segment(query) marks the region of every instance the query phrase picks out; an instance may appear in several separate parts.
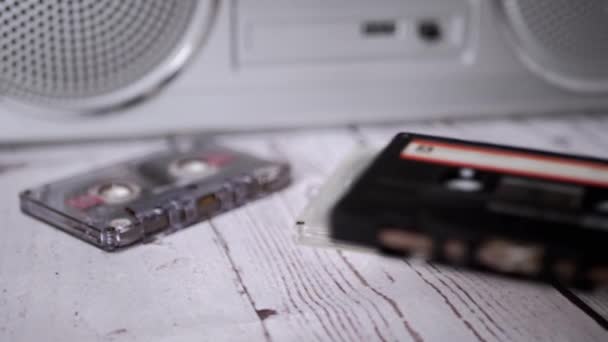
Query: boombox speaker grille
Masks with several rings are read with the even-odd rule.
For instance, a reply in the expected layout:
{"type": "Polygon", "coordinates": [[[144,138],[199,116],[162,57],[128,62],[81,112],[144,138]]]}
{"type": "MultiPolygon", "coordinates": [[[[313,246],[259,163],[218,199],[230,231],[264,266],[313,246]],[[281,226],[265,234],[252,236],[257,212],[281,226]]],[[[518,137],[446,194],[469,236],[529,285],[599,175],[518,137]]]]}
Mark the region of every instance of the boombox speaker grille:
{"type": "Polygon", "coordinates": [[[608,1],[604,0],[503,0],[503,8],[520,53],[529,67],[551,81],[570,89],[582,91],[608,91],[608,1]]]}
{"type": "Polygon", "coordinates": [[[71,104],[86,106],[87,100],[100,106],[105,101],[128,101],[117,93],[151,75],[173,58],[185,42],[184,37],[197,25],[202,29],[206,24],[202,22],[193,23],[193,18],[201,6],[197,0],[0,0],[0,81],[6,94],[23,99],[59,103],[69,108],[71,104]]]}

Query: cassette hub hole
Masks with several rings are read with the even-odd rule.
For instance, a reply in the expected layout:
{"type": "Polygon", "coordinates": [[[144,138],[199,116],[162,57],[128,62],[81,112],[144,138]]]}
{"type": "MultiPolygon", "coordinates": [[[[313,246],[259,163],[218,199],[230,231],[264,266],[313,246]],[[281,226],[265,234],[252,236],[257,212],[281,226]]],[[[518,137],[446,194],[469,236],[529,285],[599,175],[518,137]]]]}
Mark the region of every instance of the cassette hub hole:
{"type": "Polygon", "coordinates": [[[200,159],[194,158],[186,158],[175,161],[169,167],[169,172],[174,176],[180,178],[184,177],[187,178],[200,176],[206,174],[210,172],[212,168],[209,164],[204,161],[200,159]]]}
{"type": "Polygon", "coordinates": [[[105,202],[110,203],[122,203],[132,199],[138,195],[138,189],[136,186],[124,183],[117,183],[113,182],[111,183],[103,184],[93,190],[95,194],[103,198],[105,202]]]}
{"type": "Polygon", "coordinates": [[[127,218],[118,218],[111,221],[110,221],[109,225],[114,228],[120,233],[123,233],[130,229],[131,225],[131,221],[127,218]]]}
{"type": "Polygon", "coordinates": [[[178,163],[180,170],[186,173],[195,174],[201,173],[207,170],[208,168],[207,164],[203,162],[200,160],[192,159],[188,159],[190,160],[183,160],[178,163]]]}

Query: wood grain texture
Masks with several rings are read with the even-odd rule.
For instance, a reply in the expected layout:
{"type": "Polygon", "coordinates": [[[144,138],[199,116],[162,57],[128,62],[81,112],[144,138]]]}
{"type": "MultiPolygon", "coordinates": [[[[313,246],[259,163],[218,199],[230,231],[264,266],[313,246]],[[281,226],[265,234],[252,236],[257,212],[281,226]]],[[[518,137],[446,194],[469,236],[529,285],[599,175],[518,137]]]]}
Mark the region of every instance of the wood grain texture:
{"type": "MultiPolygon", "coordinates": [[[[0,173],[0,207],[4,238],[0,240],[0,341],[70,340],[89,341],[403,341],[607,341],[608,332],[555,288],[418,262],[386,258],[376,255],[296,245],[293,227],[295,217],[342,158],[360,144],[384,145],[397,131],[413,131],[588,154],[608,156],[607,119],[595,116],[578,116],[574,118],[422,123],[418,124],[299,131],[219,137],[229,145],[263,156],[288,160],[293,167],[294,183],[286,190],[177,233],[118,253],[105,253],[19,213],[17,193],[25,188],[156,148],[167,141],[157,141],[0,151],[0,165],[19,165],[0,173]]],[[[601,315],[608,318],[608,293],[601,292],[593,294],[575,294],[601,315]]]]}

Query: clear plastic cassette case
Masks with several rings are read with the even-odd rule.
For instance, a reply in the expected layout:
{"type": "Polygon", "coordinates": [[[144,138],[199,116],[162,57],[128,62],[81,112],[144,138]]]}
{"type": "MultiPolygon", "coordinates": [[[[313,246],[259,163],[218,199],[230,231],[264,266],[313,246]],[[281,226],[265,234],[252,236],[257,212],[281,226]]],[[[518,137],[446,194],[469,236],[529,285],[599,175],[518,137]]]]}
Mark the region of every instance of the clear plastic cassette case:
{"type": "Polygon", "coordinates": [[[129,245],[161,232],[168,233],[194,224],[285,187],[290,182],[290,169],[286,163],[269,161],[214,144],[207,143],[181,149],[169,148],[152,154],[74,176],[22,192],[20,198],[23,212],[108,251],[129,245]]]}
{"type": "Polygon", "coordinates": [[[317,191],[314,197],[299,215],[296,222],[296,242],[305,245],[334,248],[364,250],[368,252],[373,252],[373,250],[332,240],[331,236],[329,219],[331,210],[339,198],[347,191],[349,187],[366,167],[370,165],[374,157],[380,151],[376,148],[368,147],[360,147],[351,153],[337,168],[321,187],[317,191]]]}

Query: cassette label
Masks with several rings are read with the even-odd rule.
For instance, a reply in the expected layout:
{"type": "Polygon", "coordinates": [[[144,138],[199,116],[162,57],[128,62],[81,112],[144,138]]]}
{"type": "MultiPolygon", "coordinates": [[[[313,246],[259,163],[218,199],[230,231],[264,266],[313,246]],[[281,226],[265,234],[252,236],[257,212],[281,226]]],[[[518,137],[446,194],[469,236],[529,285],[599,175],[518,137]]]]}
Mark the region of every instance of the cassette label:
{"type": "Polygon", "coordinates": [[[517,152],[494,148],[474,146],[464,144],[440,142],[428,139],[415,139],[404,148],[401,154],[401,158],[451,166],[466,167],[482,170],[500,172],[515,175],[534,177],[559,181],[576,183],[586,185],[608,187],[608,167],[603,164],[583,161],[567,158],[546,156],[522,152],[517,152]]]}

